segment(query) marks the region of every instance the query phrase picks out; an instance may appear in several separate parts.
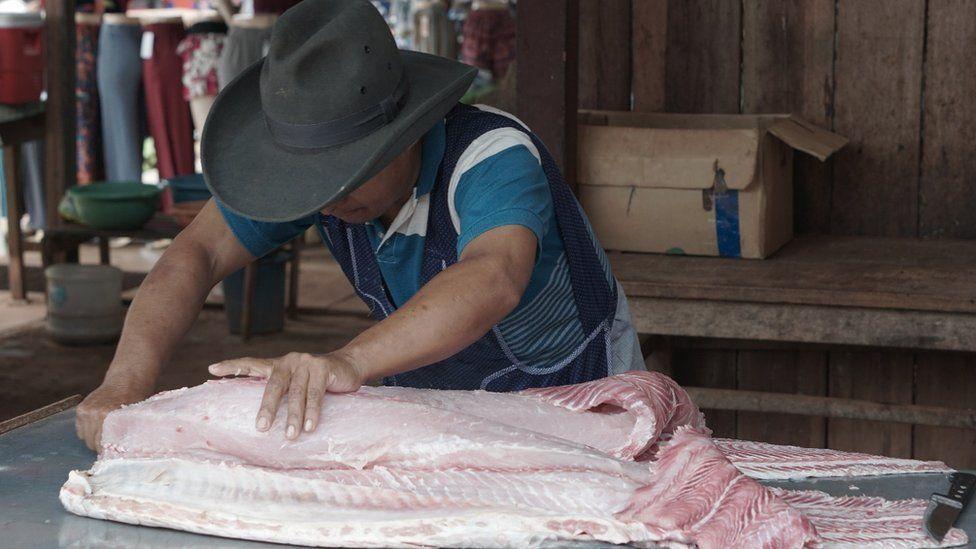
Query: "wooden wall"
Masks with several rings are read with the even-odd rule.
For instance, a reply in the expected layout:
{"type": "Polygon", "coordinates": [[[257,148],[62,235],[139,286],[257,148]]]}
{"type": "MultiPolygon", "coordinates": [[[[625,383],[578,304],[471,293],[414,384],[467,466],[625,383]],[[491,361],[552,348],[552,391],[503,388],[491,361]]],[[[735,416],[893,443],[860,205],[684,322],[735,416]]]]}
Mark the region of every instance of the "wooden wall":
{"type": "MultiPolygon", "coordinates": [[[[579,0],[579,108],[704,113],[798,112],[809,120],[851,138],[851,143],[826,165],[797,155],[796,228],[798,232],[940,238],[976,238],[976,108],[976,1],[959,0],[579,0]]],[[[706,341],[675,352],[675,377],[683,384],[852,397],[884,402],[969,407],[976,392],[976,355],[899,352],[881,349],[808,350],[749,343],[732,350],[706,341]]],[[[956,467],[976,467],[976,431],[784,415],[707,411],[710,423],[719,435],[945,461],[956,467]]]]}

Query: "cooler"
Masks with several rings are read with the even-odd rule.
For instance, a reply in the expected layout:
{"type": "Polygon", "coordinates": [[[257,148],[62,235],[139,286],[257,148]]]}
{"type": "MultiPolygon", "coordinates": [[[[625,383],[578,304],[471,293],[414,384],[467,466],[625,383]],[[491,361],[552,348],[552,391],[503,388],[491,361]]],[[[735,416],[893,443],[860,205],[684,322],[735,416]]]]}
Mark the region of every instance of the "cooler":
{"type": "Polygon", "coordinates": [[[44,87],[43,20],[39,13],[0,13],[0,104],[21,104],[39,100],[44,87]]]}

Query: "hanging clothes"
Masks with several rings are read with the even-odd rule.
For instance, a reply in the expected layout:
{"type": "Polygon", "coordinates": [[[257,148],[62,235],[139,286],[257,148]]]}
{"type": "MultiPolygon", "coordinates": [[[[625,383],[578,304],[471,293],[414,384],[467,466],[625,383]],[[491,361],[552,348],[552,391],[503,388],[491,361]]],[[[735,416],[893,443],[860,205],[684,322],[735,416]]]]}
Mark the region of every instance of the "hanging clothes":
{"type": "Polygon", "coordinates": [[[422,0],[414,2],[413,9],[413,45],[415,50],[452,59],[457,59],[457,38],[453,22],[449,20],[446,2],[442,0],[422,0]]]}
{"type": "Polygon", "coordinates": [[[252,9],[254,14],[271,14],[280,15],[300,1],[301,0],[252,0],[252,9]]]}
{"type": "Polygon", "coordinates": [[[193,130],[189,106],[183,97],[182,82],[182,61],[177,52],[177,47],[186,34],[181,22],[161,22],[144,25],[144,31],[153,37],[144,40],[152,42],[151,56],[143,61],[143,80],[145,87],[149,129],[155,144],[158,171],[160,180],[195,173],[193,130]]]}
{"type": "Polygon", "coordinates": [[[476,9],[469,12],[463,26],[462,35],[462,61],[468,64],[491,72],[493,79],[500,79],[506,74],[509,64],[515,59],[516,49],[516,23],[507,7],[494,8],[476,9]]]}
{"type": "Polygon", "coordinates": [[[100,23],[97,17],[92,18],[92,14],[78,14],[80,18],[76,23],[76,83],[75,87],[76,103],[76,179],[78,184],[86,184],[104,179],[101,121],[97,74],[97,55],[99,39],[100,23]]]}
{"type": "Polygon", "coordinates": [[[224,46],[227,33],[227,25],[221,22],[211,21],[204,21],[192,25],[187,31],[187,36],[178,44],[177,51],[182,60],[182,73],[183,95],[185,100],[190,101],[197,98],[217,95],[219,88],[217,70],[218,61],[224,46]]]}
{"type": "Polygon", "coordinates": [[[142,179],[142,143],[145,132],[145,110],[142,92],[142,62],[139,56],[140,42],[143,32],[141,27],[134,23],[116,23],[104,21],[100,31],[96,67],[98,93],[102,104],[107,106],[100,111],[103,153],[106,180],[137,182],[142,179]]]}
{"type": "Polygon", "coordinates": [[[265,56],[265,50],[270,40],[271,28],[247,27],[232,25],[229,29],[217,66],[217,72],[218,82],[221,89],[240,74],[243,70],[265,56]]]}

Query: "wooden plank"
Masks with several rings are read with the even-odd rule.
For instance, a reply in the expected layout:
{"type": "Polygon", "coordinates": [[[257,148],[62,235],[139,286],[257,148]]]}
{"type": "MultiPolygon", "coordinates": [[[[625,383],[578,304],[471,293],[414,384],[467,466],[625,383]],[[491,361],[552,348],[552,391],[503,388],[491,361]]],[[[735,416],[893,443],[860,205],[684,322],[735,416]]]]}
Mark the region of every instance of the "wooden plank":
{"type": "MultiPolygon", "coordinates": [[[[665,58],[665,111],[670,112],[703,113],[739,113],[741,14],[740,0],[669,0],[666,7],[667,23],[665,58]]],[[[735,388],[737,355],[734,351],[705,351],[680,354],[699,359],[686,365],[676,361],[674,369],[676,379],[692,378],[686,384],[726,388],[735,388]],[[708,380],[709,386],[689,382],[698,378],[708,380]]],[[[722,436],[735,436],[736,412],[708,411],[706,416],[716,433],[722,436]]]]}
{"type": "MultiPolygon", "coordinates": [[[[976,409],[963,409],[940,406],[923,406],[911,404],[892,404],[856,399],[736,389],[706,388],[683,386],[694,401],[699,407],[750,412],[766,412],[792,416],[799,415],[887,422],[957,428],[968,430],[976,429],[976,409]]],[[[739,432],[739,438],[750,439],[739,432]]]]}
{"type": "Polygon", "coordinates": [[[668,25],[666,56],[666,112],[701,113],[739,113],[741,14],[740,0],[670,0],[667,7],[668,25]]]}
{"type": "Polygon", "coordinates": [[[976,183],[976,157],[972,152],[976,137],[976,101],[971,97],[976,86],[976,72],[968,69],[976,58],[976,3],[968,0],[946,0],[938,2],[929,2],[923,121],[921,178],[919,184],[919,231],[921,236],[976,238],[976,194],[973,190],[976,183]]]}
{"type": "Polygon", "coordinates": [[[838,0],[835,102],[835,131],[850,138],[852,142],[835,157],[831,223],[831,232],[838,234],[859,234],[893,236],[915,236],[917,232],[917,209],[924,22],[925,0],[838,0]]]}
{"type": "MultiPolygon", "coordinates": [[[[673,377],[680,385],[687,386],[734,389],[736,385],[736,355],[735,351],[713,350],[683,350],[674,352],[672,356],[673,366],[673,377]]],[[[736,412],[725,410],[703,409],[707,424],[716,437],[736,438],[736,412]]]]}
{"type": "MultiPolygon", "coordinates": [[[[976,393],[976,355],[920,353],[916,359],[915,382],[915,403],[919,405],[933,405],[954,408],[976,408],[976,401],[972,398],[976,393]]],[[[919,459],[940,460],[955,468],[976,469],[976,431],[969,429],[939,427],[915,426],[913,458],[919,459]]]]}
{"type": "Polygon", "coordinates": [[[24,276],[25,272],[23,257],[23,238],[20,228],[21,209],[20,205],[21,199],[19,171],[21,146],[8,144],[2,147],[3,163],[3,175],[6,193],[6,205],[8,261],[8,279],[11,298],[18,301],[26,300],[26,294],[24,276]]]}
{"type": "Polygon", "coordinates": [[[798,305],[762,304],[719,301],[648,298],[627,295],[635,328],[641,334],[771,341],[916,349],[947,350],[976,352],[976,315],[884,310],[798,305]]]}
{"type": "Polygon", "coordinates": [[[574,187],[576,180],[576,133],[578,45],[578,2],[574,0],[554,0],[545,2],[520,2],[517,8],[517,115],[541,138],[561,169],[566,180],[574,187]]]}
{"type": "Polygon", "coordinates": [[[928,241],[858,237],[810,237],[797,238],[772,259],[760,261],[647,254],[617,254],[610,258],[615,274],[624,286],[628,296],[765,303],[784,303],[924,311],[976,313],[976,241],[958,240],[928,241]]]}
{"type": "MultiPolygon", "coordinates": [[[[913,359],[911,353],[878,352],[849,353],[839,352],[829,354],[829,397],[851,398],[893,404],[911,404],[912,398],[913,359]]],[[[912,450],[912,425],[885,422],[843,419],[829,419],[828,424],[828,446],[838,450],[862,452],[897,457],[910,457],[912,450]]]]}
{"type": "MultiPolygon", "coordinates": [[[[739,351],[737,389],[744,390],[819,396],[826,395],[826,353],[806,351],[795,352],[785,351],[739,351]]],[[[826,442],[826,423],[825,418],[777,413],[740,412],[738,413],[737,430],[738,438],[809,447],[823,447],[826,442]]]]}
{"type": "Polygon", "coordinates": [[[665,109],[666,55],[667,29],[668,20],[667,13],[668,0],[637,0],[632,3],[632,107],[634,111],[661,112],[665,109]]]}
{"type": "Polygon", "coordinates": [[[76,74],[75,43],[75,0],[50,0],[45,6],[46,99],[45,162],[44,189],[46,221],[49,227],[57,226],[61,220],[57,210],[60,199],[67,188],[75,183],[76,171],[75,145],[76,135],[75,86],[76,74]]]}
{"type": "Polygon", "coordinates": [[[578,107],[614,110],[629,110],[631,101],[631,0],[579,0],[579,88],[578,107]]]}
{"type": "MultiPolygon", "coordinates": [[[[798,113],[805,119],[824,128],[831,128],[833,115],[833,62],[835,21],[834,0],[806,0],[802,1],[758,0],[749,4],[743,13],[742,78],[742,113],[798,113]]],[[[831,186],[829,164],[798,153],[795,157],[794,182],[795,225],[797,232],[829,232],[831,186]]]]}
{"type": "Polygon", "coordinates": [[[4,421],[0,423],[0,434],[2,434],[23,426],[32,423],[59,412],[66,410],[75,406],[82,401],[82,395],[74,395],[61,400],[38,409],[15,417],[4,421]]]}

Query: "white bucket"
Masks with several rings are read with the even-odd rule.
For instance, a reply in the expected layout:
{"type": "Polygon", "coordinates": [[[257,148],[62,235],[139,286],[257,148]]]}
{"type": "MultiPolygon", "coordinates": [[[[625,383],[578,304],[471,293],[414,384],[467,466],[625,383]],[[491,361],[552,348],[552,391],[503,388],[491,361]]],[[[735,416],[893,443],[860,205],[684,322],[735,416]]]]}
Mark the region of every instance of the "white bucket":
{"type": "Polygon", "coordinates": [[[47,268],[45,273],[47,281],[47,329],[52,338],[61,343],[74,344],[89,344],[111,342],[118,338],[122,328],[123,312],[121,299],[122,283],[122,272],[114,267],[102,265],[58,264],[47,268]]]}

